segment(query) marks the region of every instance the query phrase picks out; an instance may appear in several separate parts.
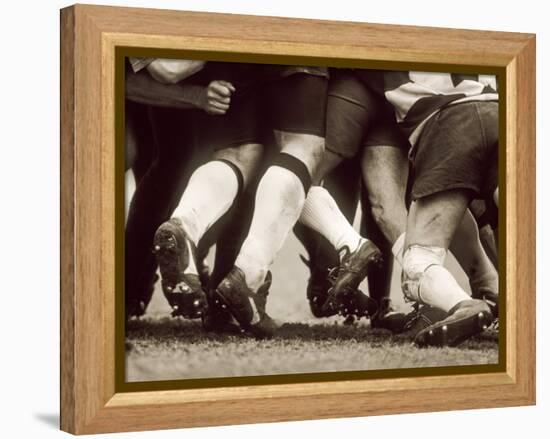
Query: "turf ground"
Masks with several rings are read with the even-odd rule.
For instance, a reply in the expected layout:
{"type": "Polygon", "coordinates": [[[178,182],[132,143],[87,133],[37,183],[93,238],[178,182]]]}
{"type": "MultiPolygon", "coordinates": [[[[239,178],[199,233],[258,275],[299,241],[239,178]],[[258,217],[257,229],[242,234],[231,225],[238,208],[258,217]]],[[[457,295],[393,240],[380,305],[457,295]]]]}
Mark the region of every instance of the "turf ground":
{"type": "MultiPolygon", "coordinates": [[[[246,376],[335,371],[368,370],[496,363],[498,359],[498,336],[494,333],[484,334],[455,348],[440,348],[418,349],[411,345],[411,339],[391,335],[384,330],[371,330],[367,321],[363,320],[351,326],[343,325],[342,318],[316,319],[311,316],[305,296],[307,272],[297,255],[304,250],[292,235],[287,241],[273,268],[274,280],[268,300],[268,312],[282,325],[273,340],[258,341],[238,335],[222,335],[202,332],[200,322],[169,318],[169,309],[158,286],[146,316],[140,320],[129,322],[127,330],[127,380],[131,382],[229,376],[246,376]]],[[[410,310],[401,297],[397,273],[394,273],[392,289],[394,301],[401,310],[410,310]]],[[[467,281],[452,259],[448,265],[466,289],[467,281]]]]}
{"type": "MultiPolygon", "coordinates": [[[[273,340],[256,341],[242,336],[203,333],[199,322],[170,318],[170,311],[158,284],[146,314],[142,319],[129,322],[126,335],[126,362],[127,382],[234,376],[246,376],[337,371],[369,370],[477,364],[493,364],[498,362],[498,336],[494,333],[486,333],[455,348],[441,348],[418,349],[411,345],[411,340],[402,337],[392,336],[387,331],[371,330],[367,321],[363,320],[352,326],[344,326],[341,318],[315,319],[309,311],[305,295],[308,272],[298,256],[305,250],[291,233],[272,267],[273,281],[268,300],[267,312],[282,326],[273,340]]],[[[398,309],[406,312],[411,309],[402,299],[398,272],[394,272],[392,282],[392,298],[398,309]]],[[[467,279],[452,257],[448,257],[447,265],[464,289],[469,290],[467,279]]],[[[133,180],[127,177],[127,205],[133,190],[133,180]]],[[[364,282],[361,289],[368,290],[364,282]]]]}

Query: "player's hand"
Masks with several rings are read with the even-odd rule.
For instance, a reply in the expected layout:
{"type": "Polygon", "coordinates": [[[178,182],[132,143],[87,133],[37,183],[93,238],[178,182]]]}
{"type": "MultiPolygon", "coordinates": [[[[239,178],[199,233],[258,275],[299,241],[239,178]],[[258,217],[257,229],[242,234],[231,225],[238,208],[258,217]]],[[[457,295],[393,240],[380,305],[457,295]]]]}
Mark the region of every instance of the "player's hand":
{"type": "Polygon", "coordinates": [[[231,100],[231,96],[235,91],[235,87],[229,82],[221,80],[216,80],[211,82],[205,90],[203,102],[201,108],[210,115],[223,115],[228,111],[231,100]]]}

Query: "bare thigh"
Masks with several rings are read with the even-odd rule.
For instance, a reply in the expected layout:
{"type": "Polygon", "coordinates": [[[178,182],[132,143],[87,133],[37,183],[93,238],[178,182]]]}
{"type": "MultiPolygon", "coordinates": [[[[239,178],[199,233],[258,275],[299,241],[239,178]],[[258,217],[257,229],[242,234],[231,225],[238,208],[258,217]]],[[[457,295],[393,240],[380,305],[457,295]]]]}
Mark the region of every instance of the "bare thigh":
{"type": "Polygon", "coordinates": [[[293,133],[275,130],[275,137],[279,150],[296,158],[305,164],[313,181],[318,180],[317,176],[319,172],[320,165],[323,159],[324,151],[324,138],[311,134],[293,133]]]}

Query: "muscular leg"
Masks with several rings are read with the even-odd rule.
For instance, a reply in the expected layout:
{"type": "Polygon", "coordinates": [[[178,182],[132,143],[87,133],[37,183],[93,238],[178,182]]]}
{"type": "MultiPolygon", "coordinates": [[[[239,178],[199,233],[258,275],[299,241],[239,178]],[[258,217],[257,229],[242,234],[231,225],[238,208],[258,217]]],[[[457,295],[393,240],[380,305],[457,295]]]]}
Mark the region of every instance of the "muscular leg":
{"type": "Polygon", "coordinates": [[[477,224],[471,212],[467,209],[464,216],[459,225],[450,246],[451,251],[469,278],[473,294],[477,291],[486,290],[496,293],[498,292],[498,274],[484,250],[481,243],[477,224]]]}
{"type": "Polygon", "coordinates": [[[419,346],[434,345],[455,345],[485,329],[492,321],[494,317],[488,304],[482,300],[473,299],[461,288],[448,270],[443,266],[447,251],[476,190],[480,194],[489,183],[488,178],[482,177],[493,161],[495,149],[493,140],[498,134],[496,127],[497,107],[495,103],[481,102],[446,108],[428,121],[419,140],[414,158],[414,182],[412,189],[413,202],[409,211],[403,258],[402,288],[406,297],[418,303],[425,303],[447,313],[446,318],[423,329],[416,335],[415,341],[419,346]],[[460,136],[456,134],[460,126],[460,136]]]}
{"type": "Polygon", "coordinates": [[[154,240],[156,257],[160,267],[163,291],[174,311],[172,315],[181,315],[188,318],[204,317],[207,306],[207,297],[203,288],[206,279],[202,269],[199,274],[198,259],[198,245],[204,235],[234,204],[242,189],[244,181],[249,182],[252,173],[259,164],[263,146],[256,144],[245,144],[240,146],[215,153],[216,158],[197,168],[193,173],[177,207],[171,219],[162,224],[156,231],[154,240]]]}
{"type": "Polygon", "coordinates": [[[361,193],[362,196],[361,201],[362,214],[361,229],[361,235],[372,241],[381,251],[383,256],[383,263],[377,266],[372,266],[369,271],[367,276],[369,291],[369,296],[379,304],[385,299],[390,297],[393,266],[393,256],[391,250],[391,245],[381,230],[374,218],[366,189],[363,185],[361,193]]]}
{"type": "Polygon", "coordinates": [[[281,151],[291,157],[289,166],[302,167],[301,170],[291,169],[282,165],[271,166],[261,178],[256,195],[255,210],[249,233],[241,249],[235,265],[243,271],[248,286],[254,291],[261,286],[276,255],[282,246],[289,232],[298,219],[305,201],[308,184],[302,180],[308,178],[303,174],[315,175],[323,154],[324,146],[324,138],[314,135],[284,132],[278,131],[275,136],[281,151]],[[296,175],[301,172],[301,176],[296,175]]]}
{"type": "Polygon", "coordinates": [[[462,220],[470,198],[467,192],[462,190],[449,190],[428,196],[413,202],[410,209],[407,221],[407,232],[405,240],[404,267],[406,279],[403,285],[405,294],[409,298],[441,309],[447,312],[453,308],[459,302],[470,298],[468,294],[460,287],[452,275],[441,265],[457,228],[462,220]],[[420,273],[416,272],[415,268],[418,261],[417,250],[422,251],[421,258],[431,258],[426,269],[420,273]]]}
{"type": "Polygon", "coordinates": [[[366,232],[361,234],[373,241],[381,249],[384,259],[383,264],[371,268],[368,274],[369,294],[377,303],[380,311],[378,318],[371,319],[371,326],[380,326],[399,331],[405,321],[404,315],[394,312],[390,300],[393,265],[392,245],[404,231],[406,226],[405,190],[408,171],[408,162],[405,153],[400,149],[393,146],[366,146],[361,159],[361,163],[363,183],[363,226],[366,232]]]}
{"type": "MultiPolygon", "coordinates": [[[[372,208],[372,213],[376,223],[390,242],[395,242],[406,228],[405,188],[407,171],[408,166],[406,157],[402,151],[393,147],[381,146],[366,148],[362,159],[363,176],[368,192],[368,198],[372,208]]],[[[451,243],[450,250],[457,259],[469,277],[473,288],[486,287],[493,291],[498,291],[498,286],[494,285],[498,280],[498,276],[487,257],[481,246],[476,224],[471,214],[467,211],[457,230],[456,234],[451,243]]],[[[383,249],[383,244],[376,244],[383,249]]]]}
{"type": "Polygon", "coordinates": [[[195,245],[197,245],[205,233],[232,205],[240,190],[247,185],[257,170],[263,151],[262,144],[245,144],[234,148],[226,148],[215,152],[212,160],[197,168],[193,173],[173,216],[181,219],[185,230],[195,245]]]}
{"type": "MultiPolygon", "coordinates": [[[[383,233],[385,239],[379,239],[375,242],[381,249],[385,250],[386,260],[393,260],[388,255],[388,248],[391,255],[391,246],[405,230],[407,213],[405,205],[405,193],[408,165],[405,153],[398,148],[384,145],[365,148],[362,158],[362,174],[371,215],[367,216],[367,220],[371,217],[379,230],[383,233]]],[[[389,290],[388,285],[392,280],[386,281],[385,288],[379,288],[381,295],[388,296],[389,290]]],[[[386,279],[388,279],[389,268],[393,265],[388,261],[385,269],[386,279]]],[[[374,275],[368,278],[373,280],[378,277],[374,275]]]]}
{"type": "Polygon", "coordinates": [[[391,254],[391,246],[404,231],[406,227],[405,189],[408,171],[408,163],[404,152],[396,147],[380,145],[368,147],[364,149],[361,163],[363,180],[366,194],[364,208],[368,206],[368,212],[365,212],[365,222],[367,226],[368,237],[374,241],[377,246],[381,248],[385,257],[385,265],[379,269],[379,273],[369,274],[369,290],[371,290],[370,283],[372,278],[374,294],[379,302],[383,297],[389,297],[389,290],[391,282],[391,270],[393,266],[393,258],[391,254]]]}
{"type": "Polygon", "coordinates": [[[255,194],[256,184],[246,189],[228,213],[225,215],[224,220],[215,236],[216,250],[213,270],[210,277],[209,288],[214,289],[230,271],[234,264],[242,244],[248,233],[252,219],[254,208],[255,194]]]}
{"type": "Polygon", "coordinates": [[[371,207],[374,220],[388,241],[393,244],[404,231],[406,227],[407,210],[405,204],[405,194],[408,169],[407,159],[403,151],[397,148],[389,146],[366,147],[361,161],[363,179],[368,195],[368,200],[371,207]]]}
{"type": "MultiPolygon", "coordinates": [[[[349,223],[353,222],[358,200],[358,167],[353,160],[346,160],[341,156],[329,150],[325,150],[316,181],[317,186],[323,181],[323,185],[333,197],[341,211],[349,223]]],[[[311,271],[322,271],[326,277],[327,269],[334,267],[338,264],[338,255],[332,245],[318,232],[298,222],[294,228],[294,232],[308,253],[311,271]]]]}
{"type": "Polygon", "coordinates": [[[304,74],[295,74],[275,81],[266,85],[264,107],[266,103],[273,116],[273,130],[280,153],[276,156],[259,181],[255,199],[255,208],[249,232],[242,246],[233,268],[216,289],[214,297],[240,324],[241,328],[261,337],[273,335],[274,323],[265,312],[266,298],[270,283],[269,268],[299,216],[312,180],[318,169],[324,150],[324,116],[327,78],[304,74]]]}
{"type": "MultiPolygon", "coordinates": [[[[333,314],[325,312],[322,308],[328,296],[328,292],[332,286],[328,276],[331,269],[339,265],[339,255],[333,246],[322,234],[303,224],[299,221],[294,228],[294,232],[307,250],[309,259],[308,264],[310,272],[307,288],[307,294],[312,314],[317,317],[322,317],[333,314]]],[[[359,167],[354,160],[346,160],[341,156],[327,149],[320,167],[319,175],[323,176],[323,185],[333,198],[348,223],[352,224],[356,212],[358,200],[358,193],[359,167]]],[[[321,183],[319,177],[317,183],[321,183]]],[[[308,198],[312,195],[310,191],[308,198]]]]}

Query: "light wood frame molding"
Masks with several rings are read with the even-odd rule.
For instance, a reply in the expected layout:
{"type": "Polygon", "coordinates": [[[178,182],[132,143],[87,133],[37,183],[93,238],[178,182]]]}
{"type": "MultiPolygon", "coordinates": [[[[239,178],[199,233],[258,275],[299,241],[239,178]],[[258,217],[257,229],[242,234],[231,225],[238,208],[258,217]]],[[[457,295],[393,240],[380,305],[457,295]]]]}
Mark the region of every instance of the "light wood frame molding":
{"type": "Polygon", "coordinates": [[[371,415],[535,404],[535,35],[526,34],[417,27],[113,7],[78,5],[61,10],[61,429],[76,434],[371,415]],[[115,130],[114,119],[115,48],[119,46],[188,49],[208,51],[346,58],[421,64],[441,64],[499,68],[505,73],[506,135],[505,201],[506,277],[506,371],[496,373],[364,380],[122,393],[115,392],[115,356],[114,171],[115,130]]]}

